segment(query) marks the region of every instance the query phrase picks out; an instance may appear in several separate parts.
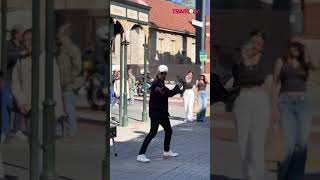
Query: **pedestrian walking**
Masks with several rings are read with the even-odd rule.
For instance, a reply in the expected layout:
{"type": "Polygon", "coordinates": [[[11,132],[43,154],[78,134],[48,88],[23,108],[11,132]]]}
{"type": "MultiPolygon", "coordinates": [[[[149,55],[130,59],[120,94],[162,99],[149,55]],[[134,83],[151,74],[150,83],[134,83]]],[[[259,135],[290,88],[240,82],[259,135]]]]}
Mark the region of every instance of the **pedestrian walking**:
{"type": "Polygon", "coordinates": [[[2,70],[0,73],[0,109],[1,116],[0,123],[0,136],[1,134],[0,144],[4,142],[7,139],[10,132],[10,111],[12,110],[13,106],[13,96],[12,96],[10,88],[6,82],[2,70]]]}
{"type": "Polygon", "coordinates": [[[0,142],[0,180],[4,180],[5,172],[4,166],[2,158],[2,145],[5,141],[8,135],[10,130],[9,121],[9,114],[13,104],[13,99],[10,92],[10,89],[6,83],[3,73],[4,72],[0,72],[0,109],[0,118],[1,116],[0,123],[0,133],[1,137],[0,142]]]}
{"type": "Polygon", "coordinates": [[[280,163],[278,171],[278,180],[303,180],[304,178],[307,155],[307,149],[308,141],[311,129],[312,119],[312,109],[310,99],[307,93],[307,84],[309,71],[318,67],[318,64],[315,60],[311,59],[303,44],[297,41],[294,41],[289,44],[288,55],[284,58],[278,59],[275,66],[274,77],[274,83],[273,87],[274,91],[273,100],[273,112],[276,113],[280,112],[280,122],[284,136],[285,153],[284,160],[280,163]]]}
{"type": "Polygon", "coordinates": [[[184,105],[186,117],[185,122],[190,121],[194,121],[195,119],[193,115],[193,108],[195,97],[195,85],[193,81],[193,73],[192,71],[188,71],[187,75],[185,77],[183,84],[184,94],[183,92],[184,105]]]}
{"type": "MultiPolygon", "coordinates": [[[[71,38],[72,33],[71,24],[66,24],[59,28],[57,37],[59,47],[58,48],[57,63],[59,67],[61,80],[61,84],[63,96],[64,108],[68,116],[66,125],[67,131],[67,137],[73,138],[77,131],[77,121],[75,105],[76,99],[76,90],[82,86],[81,82],[78,81],[81,71],[81,54],[80,50],[73,42],[71,38]]],[[[62,125],[59,125],[57,134],[61,134],[60,130],[62,125]]]]}
{"type": "MultiPolygon", "coordinates": [[[[12,92],[17,101],[17,106],[18,104],[19,111],[25,118],[29,120],[31,115],[32,83],[32,59],[31,55],[32,49],[32,30],[28,28],[23,35],[24,39],[24,45],[28,52],[29,52],[29,56],[25,57],[25,58],[18,61],[13,70],[12,79],[12,92]]],[[[65,115],[62,104],[61,90],[59,70],[55,60],[54,63],[54,82],[53,80],[54,86],[54,100],[56,103],[55,109],[55,113],[56,119],[65,115]]],[[[45,99],[45,58],[44,54],[41,54],[39,64],[40,62],[39,86],[39,110],[40,114],[42,114],[43,110],[43,103],[45,99]]],[[[42,119],[42,115],[38,116],[42,119]]]]}
{"type": "Polygon", "coordinates": [[[149,116],[151,120],[151,126],[150,131],[146,137],[142,145],[138,156],[137,157],[137,161],[142,162],[150,162],[150,159],[147,158],[145,154],[148,146],[152,140],[157,134],[159,125],[163,127],[165,132],[164,145],[164,150],[163,157],[174,157],[178,156],[178,153],[173,152],[170,147],[171,138],[172,134],[172,130],[169,118],[168,105],[168,98],[180,93],[181,93],[180,87],[177,84],[171,91],[166,87],[164,82],[166,78],[168,71],[168,67],[164,65],[160,65],[154,79],[152,83],[150,95],[149,106],[149,116]]]}
{"type": "Polygon", "coordinates": [[[11,38],[8,43],[8,59],[7,70],[8,68],[7,75],[7,79],[9,80],[9,84],[10,83],[12,76],[12,72],[14,67],[18,60],[28,56],[28,53],[24,48],[22,44],[23,42],[23,34],[25,30],[25,29],[22,25],[16,24],[18,25],[14,25],[11,31],[11,38]]]}
{"type": "Polygon", "coordinates": [[[236,120],[238,139],[240,146],[241,158],[243,166],[244,179],[251,180],[264,180],[264,149],[267,129],[269,124],[271,112],[270,92],[271,86],[269,90],[268,87],[267,81],[271,71],[266,68],[266,63],[270,63],[264,58],[263,51],[265,37],[264,33],[260,31],[253,31],[250,36],[250,42],[244,45],[241,49],[241,60],[233,68],[233,74],[236,85],[241,89],[235,101],[233,110],[236,120]]]}
{"type": "MultiPolygon", "coordinates": [[[[117,72],[116,79],[114,83],[114,90],[116,98],[117,104],[120,104],[118,103],[119,101],[121,95],[122,97],[121,90],[121,73],[119,69],[117,72]]],[[[128,81],[126,81],[127,85],[127,89],[126,90],[128,94],[129,92],[129,88],[128,81]]]]}
{"type": "MultiPolygon", "coordinates": [[[[25,30],[25,29],[22,25],[18,24],[14,25],[10,33],[11,34],[11,38],[8,43],[8,54],[7,75],[7,83],[11,89],[12,73],[13,69],[19,59],[22,59],[28,56],[28,52],[23,46],[23,34],[25,30]]],[[[22,140],[27,140],[27,135],[26,137],[24,133],[28,132],[27,125],[26,120],[25,120],[23,115],[19,112],[19,109],[16,102],[16,99],[14,99],[14,106],[12,110],[10,118],[13,125],[13,129],[16,137],[22,140]]]]}
{"type": "Polygon", "coordinates": [[[134,103],[134,96],[136,88],[136,79],[132,72],[132,68],[131,67],[128,71],[128,77],[129,93],[129,104],[133,105],[134,103]]]}
{"type": "Polygon", "coordinates": [[[203,74],[201,74],[199,79],[196,81],[197,99],[198,103],[199,111],[197,114],[197,121],[202,122],[205,120],[206,111],[207,101],[207,94],[206,90],[207,86],[209,83],[206,79],[206,76],[203,74]]]}

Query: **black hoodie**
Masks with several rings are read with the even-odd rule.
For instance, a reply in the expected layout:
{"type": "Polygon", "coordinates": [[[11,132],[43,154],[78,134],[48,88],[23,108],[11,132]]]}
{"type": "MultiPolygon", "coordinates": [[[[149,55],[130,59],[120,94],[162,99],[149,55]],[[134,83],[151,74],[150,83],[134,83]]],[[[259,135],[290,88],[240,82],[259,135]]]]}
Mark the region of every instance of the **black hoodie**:
{"type": "Polygon", "coordinates": [[[178,86],[177,84],[174,88],[175,89],[170,90],[166,87],[164,81],[160,80],[156,80],[154,81],[153,82],[151,88],[149,104],[149,115],[151,119],[157,119],[161,120],[162,119],[167,118],[170,116],[168,110],[168,98],[180,93],[181,91],[178,86]]]}

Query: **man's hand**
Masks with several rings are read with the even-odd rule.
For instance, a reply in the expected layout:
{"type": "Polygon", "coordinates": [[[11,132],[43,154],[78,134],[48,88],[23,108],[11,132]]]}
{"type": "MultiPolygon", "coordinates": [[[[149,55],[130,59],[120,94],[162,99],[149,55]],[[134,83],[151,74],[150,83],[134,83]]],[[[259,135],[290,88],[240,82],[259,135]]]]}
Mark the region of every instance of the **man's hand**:
{"type": "Polygon", "coordinates": [[[273,126],[279,123],[280,115],[280,114],[279,110],[277,106],[275,106],[272,108],[272,112],[271,116],[272,114],[271,119],[272,117],[271,121],[272,125],[273,126]]]}
{"type": "Polygon", "coordinates": [[[20,106],[20,112],[23,114],[27,114],[28,112],[28,106],[25,104],[24,104],[20,106]]]}

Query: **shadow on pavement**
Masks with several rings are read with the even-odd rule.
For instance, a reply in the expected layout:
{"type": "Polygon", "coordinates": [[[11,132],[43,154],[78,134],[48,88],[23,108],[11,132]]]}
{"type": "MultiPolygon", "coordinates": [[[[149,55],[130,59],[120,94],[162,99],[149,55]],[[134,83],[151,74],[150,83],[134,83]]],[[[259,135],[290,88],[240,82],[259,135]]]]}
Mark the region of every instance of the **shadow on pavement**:
{"type": "Polygon", "coordinates": [[[173,116],[168,117],[170,118],[170,120],[184,121],[185,118],[173,116]]]}
{"type": "Polygon", "coordinates": [[[142,131],[134,131],[134,133],[141,134],[139,135],[145,136],[149,133],[146,133],[142,131]]]}
{"type": "Polygon", "coordinates": [[[316,172],[318,173],[307,174],[305,177],[306,180],[319,180],[320,178],[320,172],[316,172]]]}
{"type": "Polygon", "coordinates": [[[210,180],[243,180],[241,179],[237,179],[224,176],[220,175],[211,175],[210,178],[210,180]]]}
{"type": "MultiPolygon", "coordinates": [[[[11,163],[5,162],[3,162],[3,164],[9,166],[23,170],[28,171],[29,171],[29,168],[19,165],[11,163]]],[[[18,180],[18,177],[10,175],[6,175],[5,178],[5,180],[18,180]]],[[[63,176],[59,176],[59,180],[74,180],[74,179],[63,176]]]]}

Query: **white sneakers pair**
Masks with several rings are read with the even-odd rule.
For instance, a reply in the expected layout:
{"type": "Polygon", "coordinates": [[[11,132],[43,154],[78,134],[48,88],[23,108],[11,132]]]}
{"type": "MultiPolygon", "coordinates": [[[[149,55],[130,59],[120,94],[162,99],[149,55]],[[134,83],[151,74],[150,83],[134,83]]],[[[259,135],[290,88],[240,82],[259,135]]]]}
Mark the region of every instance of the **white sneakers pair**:
{"type": "MultiPolygon", "coordinates": [[[[145,155],[146,154],[142,154],[137,156],[137,161],[141,162],[146,163],[150,162],[150,158],[149,160],[145,155]]],[[[167,151],[169,152],[164,152],[163,155],[165,157],[175,157],[179,155],[179,154],[174,152],[171,150],[167,151]]]]}

